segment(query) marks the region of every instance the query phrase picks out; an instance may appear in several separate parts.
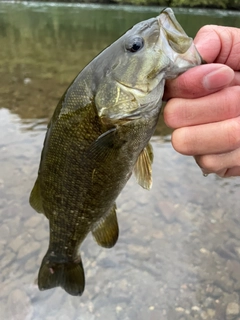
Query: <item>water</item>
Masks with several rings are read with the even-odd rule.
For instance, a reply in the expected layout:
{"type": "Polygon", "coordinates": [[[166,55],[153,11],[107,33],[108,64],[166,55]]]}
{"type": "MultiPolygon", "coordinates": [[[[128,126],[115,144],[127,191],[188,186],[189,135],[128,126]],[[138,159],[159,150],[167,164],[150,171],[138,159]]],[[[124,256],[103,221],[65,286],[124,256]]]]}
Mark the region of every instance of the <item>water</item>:
{"type": "MultiPolygon", "coordinates": [[[[71,297],[59,288],[43,292],[38,291],[35,281],[42,258],[46,251],[48,242],[48,223],[45,217],[34,212],[28,204],[28,197],[37,173],[39,159],[47,123],[61,95],[72,80],[85,64],[133,24],[158,14],[159,8],[144,8],[105,6],[26,3],[18,4],[0,3],[0,10],[0,212],[0,256],[1,262],[0,319],[35,319],[85,320],[106,319],[117,320],[240,319],[239,309],[240,273],[240,230],[239,179],[221,179],[211,175],[204,177],[192,158],[179,155],[172,148],[170,142],[170,130],[164,126],[161,119],[152,141],[155,157],[153,168],[153,189],[149,192],[142,190],[132,178],[118,200],[118,213],[120,228],[120,237],[116,246],[110,250],[98,247],[89,235],[81,249],[86,275],[86,289],[82,297],[71,297]]],[[[192,37],[202,25],[209,23],[240,27],[240,14],[235,12],[175,9],[179,21],[192,37]]]]}

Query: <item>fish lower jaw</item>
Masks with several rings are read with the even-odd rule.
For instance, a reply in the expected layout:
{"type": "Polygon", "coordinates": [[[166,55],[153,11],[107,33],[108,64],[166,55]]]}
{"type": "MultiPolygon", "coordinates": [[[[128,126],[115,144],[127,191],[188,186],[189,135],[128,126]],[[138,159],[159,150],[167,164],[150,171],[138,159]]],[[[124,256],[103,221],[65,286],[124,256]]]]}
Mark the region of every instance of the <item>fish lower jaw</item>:
{"type": "Polygon", "coordinates": [[[147,93],[148,95],[148,87],[146,85],[141,87],[142,88],[138,87],[131,87],[119,81],[117,81],[118,84],[120,88],[131,93],[135,96],[142,97],[146,95],[147,93]]]}

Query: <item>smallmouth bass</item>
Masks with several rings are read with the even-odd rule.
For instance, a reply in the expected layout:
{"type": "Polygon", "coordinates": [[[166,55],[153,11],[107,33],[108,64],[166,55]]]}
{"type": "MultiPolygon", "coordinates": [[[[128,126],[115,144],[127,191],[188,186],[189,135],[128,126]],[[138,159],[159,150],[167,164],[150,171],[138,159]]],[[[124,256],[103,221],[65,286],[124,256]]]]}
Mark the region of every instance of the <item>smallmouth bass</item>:
{"type": "Polygon", "coordinates": [[[84,271],[79,251],[79,247],[90,231],[99,245],[109,248],[115,245],[119,232],[116,211],[116,199],[134,171],[138,184],[149,190],[152,184],[151,169],[153,154],[149,141],[154,132],[160,113],[165,80],[176,77],[188,69],[202,63],[201,58],[194,45],[192,39],[188,37],[177,21],[171,9],[162,10],[159,16],[137,24],[95,58],[80,72],[61,99],[48,126],[40,161],[38,176],[30,196],[30,204],[37,212],[42,213],[49,219],[50,238],[48,250],[42,261],[38,276],[38,286],[41,291],[59,286],[72,295],[77,296],[83,294],[85,283],[84,271]]]}

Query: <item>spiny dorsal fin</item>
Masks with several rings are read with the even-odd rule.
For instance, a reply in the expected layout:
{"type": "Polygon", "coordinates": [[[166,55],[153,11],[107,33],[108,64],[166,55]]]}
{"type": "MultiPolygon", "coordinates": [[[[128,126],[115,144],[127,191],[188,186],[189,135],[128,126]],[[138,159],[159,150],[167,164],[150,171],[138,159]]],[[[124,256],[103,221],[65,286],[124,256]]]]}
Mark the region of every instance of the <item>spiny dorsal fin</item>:
{"type": "Polygon", "coordinates": [[[106,248],[110,248],[114,246],[117,241],[118,237],[119,231],[116,213],[116,206],[114,203],[114,205],[110,212],[107,216],[103,218],[95,225],[93,231],[92,229],[92,233],[97,243],[101,246],[106,248]]]}
{"type": "Polygon", "coordinates": [[[138,158],[134,168],[134,173],[136,177],[138,184],[144,188],[150,190],[152,186],[152,167],[151,165],[153,161],[153,151],[152,147],[150,143],[148,143],[148,145],[143,149],[138,158]]]}
{"type": "Polygon", "coordinates": [[[37,178],[34,186],[31,192],[29,201],[31,206],[35,210],[39,213],[44,213],[43,207],[42,204],[41,192],[40,190],[39,179],[37,178]]]}

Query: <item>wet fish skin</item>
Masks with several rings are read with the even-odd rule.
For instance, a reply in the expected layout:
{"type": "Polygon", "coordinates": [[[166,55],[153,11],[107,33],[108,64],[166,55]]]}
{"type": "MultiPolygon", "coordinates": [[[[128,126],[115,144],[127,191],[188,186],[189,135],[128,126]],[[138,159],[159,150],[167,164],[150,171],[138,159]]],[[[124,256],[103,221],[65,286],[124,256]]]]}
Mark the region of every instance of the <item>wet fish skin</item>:
{"type": "Polygon", "coordinates": [[[146,189],[150,189],[152,184],[151,165],[153,158],[152,151],[149,141],[154,132],[160,112],[165,80],[177,76],[191,67],[201,64],[201,58],[194,46],[191,38],[187,36],[177,21],[171,9],[165,9],[159,16],[139,23],[101,53],[84,68],[66,91],[59,103],[48,126],[41,157],[38,176],[30,196],[30,203],[37,212],[44,213],[49,220],[50,238],[48,251],[43,259],[38,276],[38,286],[41,291],[59,286],[72,295],[82,295],[85,285],[84,270],[78,249],[90,230],[99,245],[109,248],[114,246],[118,238],[118,227],[115,201],[134,170],[138,183],[146,189]]]}

